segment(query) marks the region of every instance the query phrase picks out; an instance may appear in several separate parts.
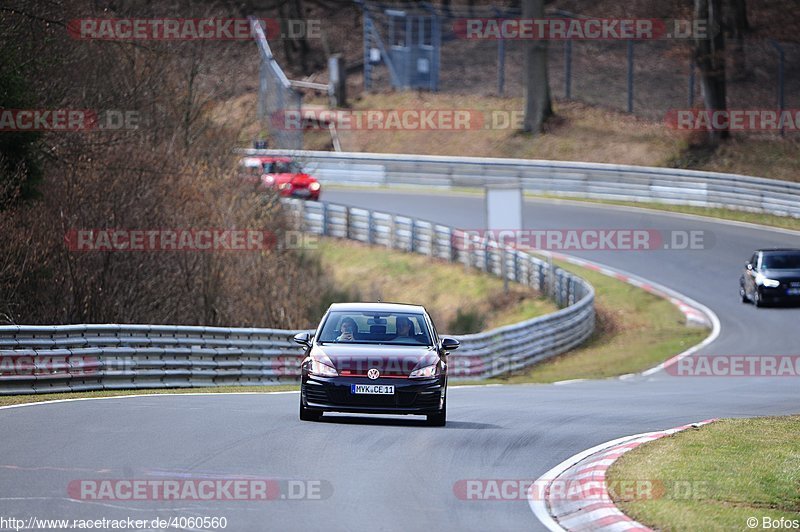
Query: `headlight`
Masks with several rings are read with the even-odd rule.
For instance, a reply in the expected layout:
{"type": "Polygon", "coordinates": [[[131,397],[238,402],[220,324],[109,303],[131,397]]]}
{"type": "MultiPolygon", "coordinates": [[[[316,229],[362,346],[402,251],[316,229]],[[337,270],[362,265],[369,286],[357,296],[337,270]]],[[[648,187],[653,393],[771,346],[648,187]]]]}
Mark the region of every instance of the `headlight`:
{"type": "Polygon", "coordinates": [[[308,370],[310,373],[321,376],[332,377],[338,376],[336,369],[321,362],[317,360],[312,360],[308,370]]]}
{"type": "Polygon", "coordinates": [[[292,186],[293,185],[289,182],[285,182],[280,185],[279,188],[283,190],[288,189],[290,189],[292,186]]]}
{"type": "Polygon", "coordinates": [[[312,191],[316,191],[320,189],[321,185],[317,182],[314,182],[310,184],[308,188],[312,191]]]}
{"type": "Polygon", "coordinates": [[[780,286],[780,281],[771,279],[765,277],[761,274],[756,275],[756,282],[766,287],[775,288],[780,286]]]}
{"type": "Polygon", "coordinates": [[[414,370],[410,373],[410,378],[425,378],[434,377],[438,375],[438,365],[432,365],[414,370]]]}

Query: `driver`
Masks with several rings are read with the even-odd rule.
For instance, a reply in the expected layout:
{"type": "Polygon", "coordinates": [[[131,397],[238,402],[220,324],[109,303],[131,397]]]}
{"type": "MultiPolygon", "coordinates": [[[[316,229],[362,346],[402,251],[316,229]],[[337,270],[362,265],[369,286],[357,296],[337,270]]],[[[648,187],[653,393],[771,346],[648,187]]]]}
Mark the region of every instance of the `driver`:
{"type": "Polygon", "coordinates": [[[357,325],[354,319],[349,317],[342,318],[340,325],[340,335],[336,339],[336,341],[353,341],[355,332],[357,329],[357,325]]]}

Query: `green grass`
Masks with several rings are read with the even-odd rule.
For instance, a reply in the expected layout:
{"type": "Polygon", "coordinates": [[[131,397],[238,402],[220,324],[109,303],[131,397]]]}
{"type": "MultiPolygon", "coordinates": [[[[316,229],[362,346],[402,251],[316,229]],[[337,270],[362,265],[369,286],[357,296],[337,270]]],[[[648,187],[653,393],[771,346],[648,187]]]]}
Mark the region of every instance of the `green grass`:
{"type": "Polygon", "coordinates": [[[592,379],[605,378],[643,371],[697,344],[708,335],[708,329],[686,327],[684,315],[669,302],[635,287],[593,271],[556,261],[558,266],[575,273],[587,280],[594,286],[596,293],[597,324],[595,333],[586,344],[565,354],[536,365],[521,373],[473,383],[500,384],[546,383],[575,379],[592,379]]]}
{"type": "Polygon", "coordinates": [[[659,530],[695,530],[700,531],[747,530],[746,518],[754,517],[759,520],[758,529],[762,529],[762,517],[800,520],[800,416],[723,420],[695,430],[689,430],[645,444],[623,456],[609,468],[608,482],[623,480],[650,480],[665,487],[654,497],[635,497],[631,500],[615,500],[619,507],[637,521],[659,530]]]}
{"type": "Polygon", "coordinates": [[[318,252],[324,268],[329,271],[338,293],[355,300],[374,301],[380,300],[424,305],[433,318],[439,331],[452,334],[477,331],[456,331],[450,327],[457,318],[459,310],[476,316],[485,330],[517,322],[556,311],[557,307],[545,297],[523,286],[510,283],[508,291],[504,290],[503,281],[493,276],[463,266],[424,256],[338,239],[322,238],[318,252]]]}

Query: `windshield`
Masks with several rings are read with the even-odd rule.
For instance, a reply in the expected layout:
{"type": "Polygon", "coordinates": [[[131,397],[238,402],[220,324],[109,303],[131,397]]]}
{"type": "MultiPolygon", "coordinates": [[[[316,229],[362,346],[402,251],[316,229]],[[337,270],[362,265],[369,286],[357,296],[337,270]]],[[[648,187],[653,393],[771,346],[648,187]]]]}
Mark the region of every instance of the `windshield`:
{"type": "Polygon", "coordinates": [[[430,334],[423,314],[417,313],[350,311],[333,311],[328,314],[318,340],[321,343],[336,343],[381,344],[427,346],[432,345],[430,334]]]}
{"type": "Polygon", "coordinates": [[[293,161],[276,161],[274,162],[265,164],[265,173],[289,173],[294,174],[303,173],[299,164],[293,161]]]}
{"type": "Polygon", "coordinates": [[[776,253],[764,254],[762,258],[762,269],[800,269],[800,252],[782,252],[780,253],[776,253]]]}

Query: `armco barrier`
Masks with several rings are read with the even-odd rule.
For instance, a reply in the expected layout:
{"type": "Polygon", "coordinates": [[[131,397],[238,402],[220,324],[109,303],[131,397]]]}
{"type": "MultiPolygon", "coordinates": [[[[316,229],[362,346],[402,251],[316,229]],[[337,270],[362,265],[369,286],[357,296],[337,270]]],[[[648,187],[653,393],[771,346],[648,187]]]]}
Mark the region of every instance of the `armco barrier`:
{"type": "MultiPolygon", "coordinates": [[[[96,390],[267,384],[297,381],[302,350],[291,340],[296,330],[154,325],[111,325],[0,326],[0,395],[96,390]]],[[[525,367],[568,350],[586,340],[594,329],[594,290],[587,282],[530,255],[470,237],[473,245],[459,245],[459,239],[468,238],[458,230],[430,222],[378,212],[323,203],[283,200],[299,225],[311,233],[351,239],[422,254],[435,258],[462,263],[534,288],[547,294],[562,308],[554,313],[481,333],[459,336],[463,346],[450,356],[451,376],[455,379],[482,379],[525,367]]]]}
{"type": "Polygon", "coordinates": [[[312,151],[242,150],[242,153],[257,155],[289,155],[304,163],[305,169],[324,182],[369,185],[417,185],[447,187],[479,187],[495,183],[517,183],[526,191],[560,196],[690,205],[694,206],[726,208],[786,216],[800,217],[800,183],[730,174],[663,168],[590,163],[511,159],[312,151]]]}

